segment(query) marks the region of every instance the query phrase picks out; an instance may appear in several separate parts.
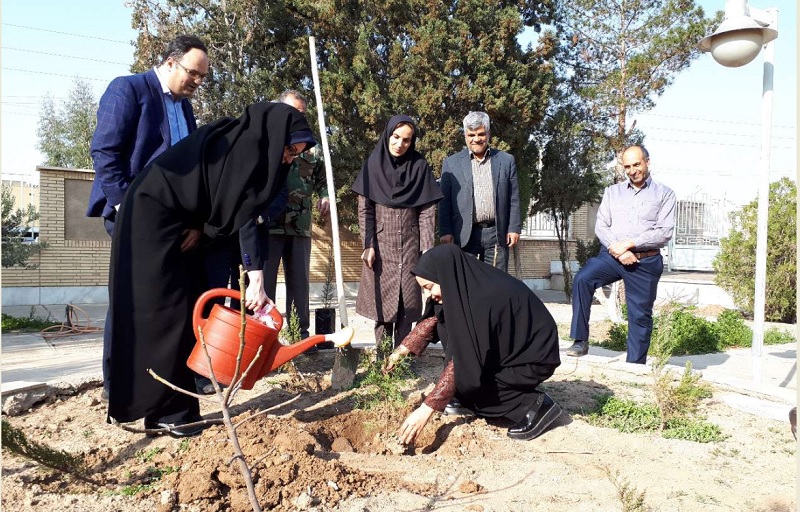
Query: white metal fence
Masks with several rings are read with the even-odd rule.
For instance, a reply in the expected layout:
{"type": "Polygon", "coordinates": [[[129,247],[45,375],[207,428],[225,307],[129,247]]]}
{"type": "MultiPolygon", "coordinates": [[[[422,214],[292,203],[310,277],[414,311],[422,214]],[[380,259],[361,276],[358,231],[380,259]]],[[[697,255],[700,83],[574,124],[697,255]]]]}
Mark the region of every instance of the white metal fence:
{"type": "Polygon", "coordinates": [[[729,217],[735,206],[724,198],[714,198],[705,193],[699,192],[687,198],[678,200],[676,205],[675,230],[673,237],[669,245],[668,266],[669,270],[685,270],[708,271],[713,270],[712,263],[719,251],[720,240],[727,235],[730,228],[729,217]]]}
{"type": "MultiPolygon", "coordinates": [[[[541,240],[557,240],[556,227],[554,220],[550,214],[544,212],[540,212],[528,217],[524,223],[521,235],[523,237],[541,240]]],[[[572,237],[572,223],[570,218],[568,230],[568,238],[572,237]]]]}

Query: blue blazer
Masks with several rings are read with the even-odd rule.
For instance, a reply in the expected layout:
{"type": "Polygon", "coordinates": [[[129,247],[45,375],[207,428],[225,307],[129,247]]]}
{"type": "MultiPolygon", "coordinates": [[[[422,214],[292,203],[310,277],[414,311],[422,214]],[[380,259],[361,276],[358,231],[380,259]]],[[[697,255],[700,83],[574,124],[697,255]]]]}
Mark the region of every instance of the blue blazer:
{"type": "MultiPolygon", "coordinates": [[[[474,192],[470,151],[466,148],[444,160],[440,182],[440,187],[444,197],[438,204],[439,218],[439,236],[453,235],[455,243],[463,248],[468,242],[472,231],[474,206],[474,192]]],[[[498,244],[507,246],[506,233],[521,233],[521,221],[517,173],[514,157],[506,152],[490,148],[490,158],[495,197],[496,224],[498,244]]]]}
{"type": "MultiPolygon", "coordinates": [[[[87,216],[114,219],[114,206],[121,203],[126,190],[137,174],[143,170],[147,164],[171,145],[169,122],[165,109],[162,89],[154,69],[143,73],[115,78],[109,85],[100,99],[97,114],[97,124],[91,143],[91,154],[96,174],[90,195],[87,216]]],[[[182,107],[190,134],[197,126],[190,102],[183,98],[182,107]]]]}

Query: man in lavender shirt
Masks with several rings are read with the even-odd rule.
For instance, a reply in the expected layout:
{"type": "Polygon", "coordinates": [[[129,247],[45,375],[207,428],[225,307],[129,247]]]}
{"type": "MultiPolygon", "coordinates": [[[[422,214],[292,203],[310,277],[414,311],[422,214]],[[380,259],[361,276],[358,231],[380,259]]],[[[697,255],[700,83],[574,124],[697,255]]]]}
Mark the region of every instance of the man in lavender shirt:
{"type": "Polygon", "coordinates": [[[588,353],[589,320],[593,294],[596,289],[622,279],[624,283],[628,317],[627,362],[645,364],[653,326],[652,312],[659,280],[663,271],[663,262],[660,250],[673,236],[676,201],[674,191],[652,180],[649,171],[649,154],[643,146],[634,145],[625,149],[622,156],[622,164],[628,176],[628,181],[609,186],[605,191],[597,216],[595,232],[602,245],[598,256],[590,258],[574,279],[572,294],[573,315],[570,335],[576,342],[566,350],[566,355],[579,357],[588,353]]]}

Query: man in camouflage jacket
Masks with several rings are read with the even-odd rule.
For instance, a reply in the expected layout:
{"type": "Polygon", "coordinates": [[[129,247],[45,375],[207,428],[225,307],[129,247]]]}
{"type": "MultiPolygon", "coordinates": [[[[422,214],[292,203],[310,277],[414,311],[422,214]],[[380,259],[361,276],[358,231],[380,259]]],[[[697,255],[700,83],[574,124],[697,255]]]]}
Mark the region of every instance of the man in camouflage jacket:
{"type": "Polygon", "coordinates": [[[293,303],[299,320],[301,338],[309,337],[309,292],[311,241],[312,201],[314,193],[318,195],[317,208],[323,219],[329,210],[329,203],[324,166],[318,149],[314,148],[309,152],[304,152],[294,161],[287,177],[288,199],[285,210],[271,222],[269,228],[267,258],[264,270],[265,291],[270,298],[275,298],[279,262],[283,262],[286,291],[286,315],[290,314],[293,303]]]}

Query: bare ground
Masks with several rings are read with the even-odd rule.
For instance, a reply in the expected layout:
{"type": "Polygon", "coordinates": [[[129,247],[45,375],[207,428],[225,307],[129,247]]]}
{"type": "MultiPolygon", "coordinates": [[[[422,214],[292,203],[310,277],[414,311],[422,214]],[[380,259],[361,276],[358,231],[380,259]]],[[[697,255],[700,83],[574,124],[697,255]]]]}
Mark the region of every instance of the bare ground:
{"type": "MultiPolygon", "coordinates": [[[[545,388],[565,410],[554,427],[534,441],[515,441],[505,437],[506,423],[434,415],[415,447],[404,449],[396,443],[394,433],[407,412],[432,385],[441,369],[441,359],[432,355],[418,360],[419,378],[407,381],[409,404],[406,409],[359,410],[354,407],[353,392],[335,393],[327,387],[333,352],[301,356],[295,361],[315,391],[305,389],[287,374],[272,375],[257,383],[253,390],[241,392],[234,410],[239,419],[273,406],[277,408],[242,425],[239,439],[254,473],[256,492],[263,510],[303,510],[365,512],[427,510],[510,511],[623,511],[624,487],[628,496],[643,494],[644,508],[626,510],[691,511],[795,511],[796,444],[786,423],[740,411],[712,398],[704,403],[702,412],[728,436],[723,442],[706,444],[661,438],[656,434],[629,434],[589,425],[583,416],[594,404],[594,396],[611,393],[627,398],[646,399],[651,379],[567,358],[545,388]]],[[[97,487],[55,474],[3,450],[2,506],[4,510],[33,511],[251,511],[246,492],[223,427],[212,426],[199,437],[183,441],[166,437],[150,438],[104,423],[105,411],[98,387],[8,419],[12,425],[23,428],[32,439],[69,452],[85,454],[94,478],[105,484],[97,487]]],[[[202,410],[207,417],[220,417],[211,403],[202,410]]]]}

